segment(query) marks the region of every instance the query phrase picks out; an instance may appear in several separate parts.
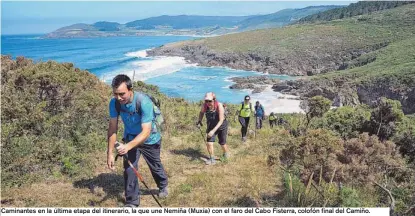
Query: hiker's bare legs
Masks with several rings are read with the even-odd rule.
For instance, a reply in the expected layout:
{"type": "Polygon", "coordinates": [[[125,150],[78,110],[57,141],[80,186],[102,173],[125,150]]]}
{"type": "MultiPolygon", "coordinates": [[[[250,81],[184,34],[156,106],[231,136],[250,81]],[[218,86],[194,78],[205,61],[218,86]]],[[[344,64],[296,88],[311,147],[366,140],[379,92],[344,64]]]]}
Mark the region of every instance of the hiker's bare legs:
{"type": "Polygon", "coordinates": [[[215,161],[214,153],[213,142],[207,142],[206,147],[207,145],[207,149],[209,153],[209,158],[206,162],[206,165],[211,165],[216,164],[216,159],[215,161]]]}
{"type": "Polygon", "coordinates": [[[214,153],[213,142],[207,142],[206,147],[207,147],[207,151],[208,151],[210,157],[213,157],[214,155],[214,153]]]}
{"type": "Polygon", "coordinates": [[[223,144],[225,145],[221,145],[223,152],[224,153],[229,153],[229,149],[227,144],[223,144]]]}

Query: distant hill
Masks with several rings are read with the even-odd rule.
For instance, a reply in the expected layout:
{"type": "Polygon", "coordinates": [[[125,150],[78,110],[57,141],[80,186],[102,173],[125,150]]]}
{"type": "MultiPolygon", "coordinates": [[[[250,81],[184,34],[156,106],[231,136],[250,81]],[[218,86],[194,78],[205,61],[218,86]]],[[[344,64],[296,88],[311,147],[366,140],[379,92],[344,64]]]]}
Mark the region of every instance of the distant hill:
{"type": "Polygon", "coordinates": [[[102,22],[97,22],[93,24],[94,27],[98,29],[98,31],[119,31],[122,25],[119,23],[115,22],[111,22],[101,21],[102,22]]]}
{"type": "Polygon", "coordinates": [[[204,16],[188,15],[168,16],[166,15],[137,20],[123,24],[115,22],[102,21],[91,24],[85,24],[81,23],[68,26],[59,29],[44,36],[46,38],[61,38],[84,37],[97,37],[120,36],[149,35],[214,35],[212,36],[258,29],[281,27],[294,22],[308,15],[340,7],[341,6],[316,6],[314,7],[308,7],[301,9],[287,9],[274,13],[266,15],[242,16],[204,16]]]}
{"type": "Polygon", "coordinates": [[[242,21],[237,25],[242,29],[259,29],[264,28],[281,27],[290,23],[295,22],[304,17],[313,14],[333,9],[344,7],[342,6],[338,6],[332,5],[334,6],[312,6],[300,9],[285,9],[272,14],[257,16],[246,19],[242,21]]]}
{"type": "Polygon", "coordinates": [[[241,21],[254,16],[202,16],[186,15],[172,16],[162,15],[164,16],[153,17],[145,19],[139,20],[134,21],[126,23],[125,26],[129,28],[133,28],[138,30],[149,29],[165,28],[180,29],[188,29],[201,28],[209,26],[232,27],[236,25],[241,21]]]}
{"type": "Polygon", "coordinates": [[[82,23],[77,23],[72,25],[60,28],[57,30],[56,30],[57,32],[64,31],[96,31],[100,30],[93,25],[86,24],[82,23]]]}

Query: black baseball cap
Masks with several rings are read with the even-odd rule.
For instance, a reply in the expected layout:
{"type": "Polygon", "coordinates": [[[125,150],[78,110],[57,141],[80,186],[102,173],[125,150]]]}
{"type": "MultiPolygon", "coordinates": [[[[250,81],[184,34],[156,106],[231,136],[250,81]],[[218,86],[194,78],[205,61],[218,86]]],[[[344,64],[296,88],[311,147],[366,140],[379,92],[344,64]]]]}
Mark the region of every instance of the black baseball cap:
{"type": "Polygon", "coordinates": [[[250,96],[248,95],[246,95],[244,99],[246,100],[250,100],[250,96]]]}

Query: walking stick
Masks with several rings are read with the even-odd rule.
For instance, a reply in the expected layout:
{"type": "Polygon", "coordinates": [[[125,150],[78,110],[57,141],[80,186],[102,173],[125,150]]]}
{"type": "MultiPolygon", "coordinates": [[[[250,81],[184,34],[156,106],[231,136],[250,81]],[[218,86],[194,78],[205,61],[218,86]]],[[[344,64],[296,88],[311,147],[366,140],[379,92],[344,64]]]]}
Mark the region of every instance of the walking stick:
{"type": "MultiPolygon", "coordinates": [[[[126,154],[121,156],[128,162],[128,163],[130,167],[131,167],[135,174],[138,178],[150,192],[150,193],[161,209],[162,207],[162,206],[149,187],[148,187],[140,173],[137,170],[130,161],[130,159],[129,161],[126,154]]],[[[115,148],[118,148],[120,145],[120,143],[118,142],[115,143],[115,148]]],[[[120,155],[117,155],[116,158],[117,160],[117,157],[120,155]]]]}
{"type": "Polygon", "coordinates": [[[255,123],[254,136],[255,141],[256,139],[257,131],[257,127],[259,122],[257,122],[258,120],[256,116],[255,119],[255,123]]]}

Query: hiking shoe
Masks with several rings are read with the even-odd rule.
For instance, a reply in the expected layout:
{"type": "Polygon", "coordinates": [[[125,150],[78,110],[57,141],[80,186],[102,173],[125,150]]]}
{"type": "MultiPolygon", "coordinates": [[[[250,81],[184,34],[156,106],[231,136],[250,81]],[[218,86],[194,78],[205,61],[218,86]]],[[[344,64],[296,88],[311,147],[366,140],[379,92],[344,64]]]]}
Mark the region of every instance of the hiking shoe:
{"type": "Polygon", "coordinates": [[[161,198],[166,198],[168,195],[168,191],[167,187],[164,188],[159,190],[158,196],[161,198]]]}
{"type": "Polygon", "coordinates": [[[223,154],[223,158],[226,160],[228,160],[230,156],[230,154],[231,153],[227,152],[223,154]]]}
{"type": "Polygon", "coordinates": [[[129,204],[125,204],[124,207],[126,207],[137,208],[138,206],[138,205],[127,203],[129,204]]]}
{"type": "Polygon", "coordinates": [[[206,165],[212,165],[216,164],[216,160],[214,158],[210,158],[212,159],[208,159],[206,162],[206,165]]]}
{"type": "Polygon", "coordinates": [[[247,138],[246,137],[242,137],[242,141],[245,142],[247,141],[247,138]]]}

